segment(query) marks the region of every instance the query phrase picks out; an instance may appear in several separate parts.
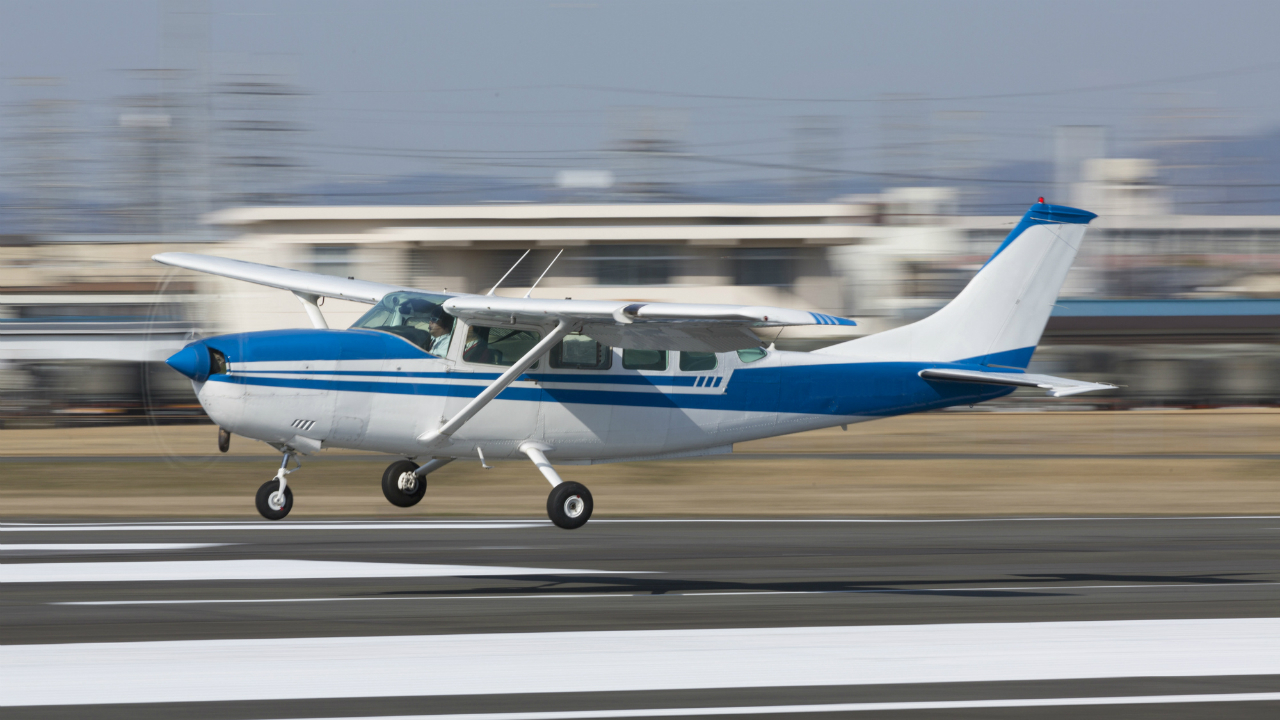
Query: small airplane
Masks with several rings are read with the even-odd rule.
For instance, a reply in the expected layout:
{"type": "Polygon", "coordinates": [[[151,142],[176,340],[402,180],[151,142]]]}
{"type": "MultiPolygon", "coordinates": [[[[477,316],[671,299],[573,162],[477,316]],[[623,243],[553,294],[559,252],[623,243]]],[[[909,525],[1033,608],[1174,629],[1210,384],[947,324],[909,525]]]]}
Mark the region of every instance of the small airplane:
{"type": "Polygon", "coordinates": [[[844,317],[773,307],[555,299],[487,295],[439,293],[189,253],[161,253],[152,258],[160,263],[291,291],[300,300],[314,327],[216,336],[192,342],[166,361],[191,381],[201,405],[219,428],[219,447],[225,453],[232,433],[265,442],[283,454],[278,472],[257,490],[257,510],[274,521],[289,515],[294,497],[286,476],[301,466],[298,456],[338,447],[400,455],[382,474],[383,493],[394,506],[411,507],[423,498],[430,473],[457,459],[502,460],[528,457],[551,485],[546,511],[556,526],[581,528],[594,512],[591,492],[579,482],[563,482],[553,466],[694,457],[730,453],[733,443],[996,399],[1025,386],[1059,397],[1116,386],[1025,372],[1093,214],[1039,199],[961,293],[936,313],[915,323],[810,352],[785,352],[766,345],[753,330],[805,325],[855,325],[844,317]],[[374,306],[347,330],[329,329],[317,301],[326,296],[374,306]]]}

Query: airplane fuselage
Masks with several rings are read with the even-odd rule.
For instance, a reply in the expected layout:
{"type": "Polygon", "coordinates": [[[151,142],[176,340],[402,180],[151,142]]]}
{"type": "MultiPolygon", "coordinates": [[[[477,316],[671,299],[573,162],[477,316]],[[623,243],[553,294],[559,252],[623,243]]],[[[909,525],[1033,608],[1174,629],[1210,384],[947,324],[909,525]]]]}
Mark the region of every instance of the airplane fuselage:
{"type": "Polygon", "coordinates": [[[1012,388],[925,381],[917,373],[925,367],[969,367],[963,363],[851,362],[847,358],[786,351],[716,354],[713,363],[703,353],[697,370],[684,370],[677,351],[666,353],[663,369],[626,369],[618,349],[606,370],[553,368],[546,359],[524,373],[441,447],[425,448],[418,438],[443,423],[497,378],[504,368],[436,357],[400,336],[372,330],[311,330],[307,329],[224,335],[200,341],[226,359],[194,386],[202,406],[220,427],[239,435],[306,452],[326,448],[348,448],[414,457],[475,457],[478,449],[491,459],[523,458],[518,446],[531,440],[549,447],[547,454],[561,464],[729,451],[734,443],[924,410],[977,403],[1008,394],[1012,388]]]}

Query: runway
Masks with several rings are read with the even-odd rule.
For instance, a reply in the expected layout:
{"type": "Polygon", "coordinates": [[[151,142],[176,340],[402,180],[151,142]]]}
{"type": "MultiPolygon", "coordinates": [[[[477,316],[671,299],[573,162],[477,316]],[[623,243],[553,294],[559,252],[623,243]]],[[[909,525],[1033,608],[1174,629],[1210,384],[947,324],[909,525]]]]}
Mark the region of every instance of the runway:
{"type": "Polygon", "coordinates": [[[1280,517],[1186,518],[753,521],[594,521],[580,531],[560,531],[542,520],[444,521],[4,523],[0,530],[0,704],[11,720],[61,717],[258,719],[412,717],[505,720],[733,715],[894,717],[1276,717],[1280,705],[1280,517]]]}

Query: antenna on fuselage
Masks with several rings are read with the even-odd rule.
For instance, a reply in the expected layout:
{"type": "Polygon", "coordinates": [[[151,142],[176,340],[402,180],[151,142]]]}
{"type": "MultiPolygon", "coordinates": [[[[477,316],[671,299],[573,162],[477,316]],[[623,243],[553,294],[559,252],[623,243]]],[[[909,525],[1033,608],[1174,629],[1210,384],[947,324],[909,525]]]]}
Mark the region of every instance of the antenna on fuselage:
{"type": "Polygon", "coordinates": [[[529,253],[531,249],[526,251],[511,267],[490,290],[485,296],[493,296],[497,288],[501,284],[529,253]]]}
{"type": "Polygon", "coordinates": [[[531,286],[523,297],[527,299],[531,296],[532,291],[543,278],[558,259],[564,251],[562,248],[543,272],[531,286]]]}

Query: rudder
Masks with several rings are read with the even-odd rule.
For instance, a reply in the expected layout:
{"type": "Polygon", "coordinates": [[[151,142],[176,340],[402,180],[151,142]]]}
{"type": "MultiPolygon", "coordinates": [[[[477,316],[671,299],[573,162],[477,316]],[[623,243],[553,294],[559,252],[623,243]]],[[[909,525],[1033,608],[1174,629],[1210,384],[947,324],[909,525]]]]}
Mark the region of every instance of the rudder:
{"type": "Polygon", "coordinates": [[[958,362],[1025,368],[1030,360],[1081,243],[1087,224],[1097,215],[1070,207],[1038,203],[1032,207],[960,294],[933,315],[912,324],[816,351],[816,353],[863,357],[881,361],[958,362]]]}

